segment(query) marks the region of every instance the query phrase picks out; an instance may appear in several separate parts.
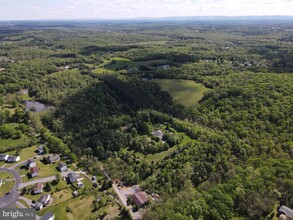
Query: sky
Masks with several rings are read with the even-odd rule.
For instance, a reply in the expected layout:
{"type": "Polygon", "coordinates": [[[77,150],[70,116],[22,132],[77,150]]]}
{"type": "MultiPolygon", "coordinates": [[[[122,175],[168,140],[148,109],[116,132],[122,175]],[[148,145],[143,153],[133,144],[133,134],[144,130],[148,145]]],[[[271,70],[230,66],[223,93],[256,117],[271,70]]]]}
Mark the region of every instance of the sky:
{"type": "Polygon", "coordinates": [[[153,17],[165,17],[188,16],[229,16],[270,15],[286,15],[293,16],[293,0],[0,0],[0,20],[26,20],[49,19],[96,19],[100,18],[105,19],[130,18],[153,17]]]}

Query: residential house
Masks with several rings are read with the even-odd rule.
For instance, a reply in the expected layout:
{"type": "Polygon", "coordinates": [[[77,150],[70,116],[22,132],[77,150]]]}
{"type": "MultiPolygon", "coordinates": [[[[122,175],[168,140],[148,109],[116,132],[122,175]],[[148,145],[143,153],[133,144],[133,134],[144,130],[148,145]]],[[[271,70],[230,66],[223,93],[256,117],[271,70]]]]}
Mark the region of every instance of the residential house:
{"type": "Polygon", "coordinates": [[[25,163],[25,165],[29,168],[36,167],[36,164],[34,160],[32,159],[28,159],[25,163]]]}
{"type": "Polygon", "coordinates": [[[75,191],[71,194],[73,194],[73,196],[78,196],[78,191],[75,191]]]}
{"type": "Polygon", "coordinates": [[[0,178],[0,188],[2,186],[3,182],[2,178],[1,180],[0,178]]]}
{"type": "Polygon", "coordinates": [[[62,172],[66,172],[67,171],[67,167],[65,163],[63,162],[59,162],[58,165],[59,170],[62,172]]]}
{"type": "Polygon", "coordinates": [[[30,168],[30,175],[32,178],[38,176],[38,174],[39,168],[37,167],[34,167],[30,168]]]}
{"type": "Polygon", "coordinates": [[[132,196],[134,202],[138,207],[142,207],[144,205],[148,203],[148,199],[144,192],[141,191],[141,192],[136,193],[133,195],[132,196]]]}
{"type": "Polygon", "coordinates": [[[60,161],[60,156],[57,154],[53,154],[55,155],[50,155],[46,158],[48,159],[50,163],[54,163],[60,161]]]}
{"type": "Polygon", "coordinates": [[[78,188],[82,188],[84,186],[83,182],[80,181],[79,180],[77,184],[78,188]]]}
{"type": "Polygon", "coordinates": [[[43,185],[40,181],[39,183],[36,183],[33,189],[35,195],[36,194],[42,193],[43,189],[43,185]]]}
{"type": "Polygon", "coordinates": [[[45,144],[38,146],[37,153],[39,154],[43,154],[44,152],[44,148],[46,144],[45,144]]]}
{"type": "Polygon", "coordinates": [[[9,163],[13,162],[16,162],[20,160],[20,156],[8,156],[7,158],[7,162],[11,162],[9,163]]]}
{"type": "Polygon", "coordinates": [[[50,211],[51,212],[47,212],[45,215],[40,218],[40,220],[55,220],[55,218],[54,213],[50,211]]]}
{"type": "Polygon", "coordinates": [[[159,138],[160,139],[162,139],[164,134],[163,133],[161,130],[157,130],[157,131],[152,132],[152,135],[159,138]]]}
{"type": "Polygon", "coordinates": [[[293,210],[285,206],[281,206],[278,211],[278,215],[280,219],[293,220],[293,210]]]}
{"type": "Polygon", "coordinates": [[[47,206],[51,204],[53,200],[50,194],[46,194],[42,196],[41,196],[39,200],[37,200],[43,204],[43,206],[47,206]]]}
{"type": "Polygon", "coordinates": [[[5,154],[1,154],[0,157],[0,161],[6,161],[8,159],[9,155],[5,154]]]}
{"type": "Polygon", "coordinates": [[[163,65],[158,67],[161,69],[166,69],[170,68],[170,65],[163,65]]]}
{"type": "Polygon", "coordinates": [[[72,172],[67,175],[67,176],[70,183],[78,182],[77,181],[77,177],[75,173],[73,172],[72,172]]]}
{"type": "Polygon", "coordinates": [[[42,210],[43,208],[43,203],[39,202],[36,202],[35,204],[35,208],[38,212],[38,210],[42,210]]]}

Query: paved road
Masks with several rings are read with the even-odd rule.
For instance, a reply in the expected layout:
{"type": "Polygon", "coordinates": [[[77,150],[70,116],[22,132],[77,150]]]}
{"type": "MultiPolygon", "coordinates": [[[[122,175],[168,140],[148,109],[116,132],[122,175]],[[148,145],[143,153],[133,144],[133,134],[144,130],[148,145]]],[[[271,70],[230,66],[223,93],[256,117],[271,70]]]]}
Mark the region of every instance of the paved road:
{"type": "Polygon", "coordinates": [[[46,178],[37,179],[29,182],[21,183],[19,187],[19,188],[23,188],[29,186],[29,185],[33,185],[39,182],[43,183],[48,182],[50,182],[56,179],[56,178],[55,174],[54,176],[44,177],[46,178]]]}
{"type": "Polygon", "coordinates": [[[15,179],[15,184],[13,188],[10,192],[10,193],[0,198],[0,208],[4,208],[9,206],[13,204],[18,200],[19,196],[19,193],[18,195],[17,191],[21,183],[21,178],[18,172],[17,171],[5,168],[0,168],[0,171],[4,171],[9,173],[13,175],[15,179]]]}
{"type": "MultiPolygon", "coordinates": [[[[131,209],[131,208],[127,206],[127,201],[125,201],[123,196],[119,191],[117,187],[113,182],[112,185],[112,186],[119,199],[120,200],[122,205],[128,210],[131,216],[131,219],[137,219],[134,215],[134,214],[131,209]]],[[[111,178],[104,168],[101,166],[101,169],[108,180],[111,181],[111,178]]]]}

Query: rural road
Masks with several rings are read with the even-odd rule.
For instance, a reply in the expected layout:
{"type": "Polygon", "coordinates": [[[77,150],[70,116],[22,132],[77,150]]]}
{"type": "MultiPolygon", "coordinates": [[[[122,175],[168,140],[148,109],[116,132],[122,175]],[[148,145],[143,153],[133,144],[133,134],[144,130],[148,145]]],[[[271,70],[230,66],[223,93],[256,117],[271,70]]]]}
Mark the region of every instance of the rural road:
{"type": "Polygon", "coordinates": [[[17,171],[5,168],[0,168],[0,172],[1,171],[7,172],[13,175],[15,179],[15,183],[13,188],[10,192],[10,193],[0,198],[0,208],[5,208],[13,204],[18,200],[19,196],[19,193],[18,195],[17,191],[21,183],[21,178],[18,172],[17,171]]]}
{"type": "Polygon", "coordinates": [[[19,188],[23,188],[29,186],[29,185],[33,185],[39,182],[43,183],[48,182],[50,182],[56,179],[56,178],[55,174],[54,176],[44,177],[46,178],[37,179],[29,182],[21,183],[19,187],[19,188]]]}
{"type": "MultiPolygon", "coordinates": [[[[112,185],[112,186],[119,199],[120,200],[122,205],[128,210],[131,216],[131,219],[137,219],[134,215],[133,211],[127,206],[127,201],[124,200],[123,196],[119,191],[117,187],[113,182],[112,185]]],[[[101,169],[106,177],[109,181],[112,181],[111,178],[104,168],[101,165],[101,169]]]]}

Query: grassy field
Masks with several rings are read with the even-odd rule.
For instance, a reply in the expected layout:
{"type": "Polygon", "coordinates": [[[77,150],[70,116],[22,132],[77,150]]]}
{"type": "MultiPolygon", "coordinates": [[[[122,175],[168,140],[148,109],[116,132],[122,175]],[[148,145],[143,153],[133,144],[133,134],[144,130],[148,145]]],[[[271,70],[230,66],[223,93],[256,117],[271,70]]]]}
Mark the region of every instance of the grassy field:
{"type": "MultiPolygon", "coordinates": [[[[34,194],[28,193],[23,196],[32,200],[38,200],[42,195],[50,193],[53,193],[53,198],[54,200],[52,204],[58,204],[72,198],[72,190],[70,189],[70,185],[67,184],[66,181],[61,180],[57,185],[52,185],[52,191],[48,192],[44,191],[42,193],[38,194],[34,194]]],[[[34,185],[33,185],[29,187],[26,187],[30,190],[34,189],[34,185]]],[[[45,183],[43,185],[45,188],[45,183]]]]}
{"type": "Polygon", "coordinates": [[[93,70],[92,72],[96,74],[107,73],[117,73],[119,69],[121,69],[127,66],[131,68],[137,67],[136,63],[130,60],[130,59],[119,57],[114,57],[108,60],[106,60],[101,64],[99,65],[97,69],[93,70]],[[111,63],[114,61],[116,61],[116,63],[111,63]]]}
{"type": "Polygon", "coordinates": [[[94,217],[95,213],[90,211],[94,210],[93,209],[93,205],[92,204],[95,199],[94,195],[90,195],[85,197],[79,196],[73,199],[71,199],[57,205],[52,205],[40,211],[38,215],[43,215],[47,212],[49,211],[53,211],[56,217],[56,220],[63,220],[84,219],[90,219],[94,217]],[[66,207],[70,207],[72,211],[72,213],[68,212],[66,212],[66,207]]]}
{"type": "MultiPolygon", "coordinates": [[[[15,182],[14,180],[10,181],[6,181],[4,180],[0,188],[0,197],[4,196],[6,193],[10,192],[10,191],[14,186],[15,182]]],[[[5,180],[13,179],[13,176],[11,174],[4,172],[0,172],[0,179],[7,179],[5,180]]]]}
{"type": "MultiPolygon", "coordinates": [[[[175,145],[174,147],[167,149],[169,150],[164,151],[154,154],[149,154],[145,157],[146,161],[150,162],[155,161],[153,162],[158,162],[162,160],[167,156],[173,153],[179,147],[183,146],[187,143],[189,143],[193,141],[192,139],[183,133],[176,133],[183,135],[183,137],[182,141],[179,145],[175,145]]],[[[135,154],[141,157],[143,157],[145,156],[141,153],[137,152],[135,154]]]]}
{"type": "Polygon", "coordinates": [[[13,108],[10,104],[3,104],[3,106],[0,106],[0,111],[4,111],[7,110],[11,116],[12,115],[15,113],[15,109],[17,108],[13,108]]]}
{"type": "Polygon", "coordinates": [[[153,81],[159,84],[161,88],[163,91],[167,91],[172,97],[175,101],[181,104],[186,107],[194,107],[203,96],[204,92],[208,91],[207,90],[202,84],[196,83],[194,81],[190,80],[167,79],[154,79],[153,81]]]}
{"type": "Polygon", "coordinates": [[[12,174],[6,172],[0,171],[0,179],[13,179],[14,178],[12,174]]]}
{"type": "MultiPolygon", "coordinates": [[[[55,175],[59,173],[57,169],[57,164],[45,164],[43,163],[39,160],[37,160],[36,163],[38,168],[40,168],[38,176],[33,178],[28,178],[28,176],[27,175],[22,178],[22,182],[27,182],[38,179],[38,178],[42,178],[55,175]]],[[[29,171],[29,170],[21,169],[21,174],[28,173],[29,171]]]]}

